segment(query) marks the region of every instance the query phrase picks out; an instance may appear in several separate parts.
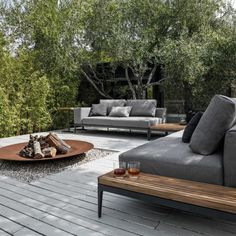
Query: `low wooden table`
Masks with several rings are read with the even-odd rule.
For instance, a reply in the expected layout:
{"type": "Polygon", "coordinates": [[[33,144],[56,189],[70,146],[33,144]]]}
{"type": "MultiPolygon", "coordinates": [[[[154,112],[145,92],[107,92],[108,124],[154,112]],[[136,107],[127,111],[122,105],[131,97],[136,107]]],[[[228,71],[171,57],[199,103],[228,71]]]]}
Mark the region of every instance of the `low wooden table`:
{"type": "Polygon", "coordinates": [[[236,221],[236,188],[232,188],[216,185],[185,180],[148,174],[141,173],[139,178],[135,180],[126,177],[123,179],[116,178],[113,176],[113,172],[110,172],[98,177],[98,217],[101,218],[103,192],[105,191],[131,197],[142,200],[146,200],[150,202],[186,211],[188,211],[208,216],[209,217],[216,217],[236,221]]]}
{"type": "Polygon", "coordinates": [[[151,132],[154,131],[158,131],[165,132],[165,133],[167,136],[169,132],[177,132],[182,130],[185,129],[186,125],[181,125],[178,123],[165,123],[156,125],[150,127],[150,133],[149,138],[151,138],[151,132]]]}

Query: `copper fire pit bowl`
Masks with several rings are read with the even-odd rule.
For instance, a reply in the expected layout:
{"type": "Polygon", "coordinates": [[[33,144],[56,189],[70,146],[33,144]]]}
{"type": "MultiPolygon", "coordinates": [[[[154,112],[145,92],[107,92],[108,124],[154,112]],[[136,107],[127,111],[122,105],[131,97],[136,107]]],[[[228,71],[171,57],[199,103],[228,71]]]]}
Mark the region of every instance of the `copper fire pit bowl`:
{"type": "Polygon", "coordinates": [[[64,140],[67,144],[71,146],[71,148],[67,154],[59,154],[54,157],[48,158],[37,159],[31,158],[26,158],[19,156],[19,153],[21,149],[23,149],[27,142],[23,143],[20,143],[12,145],[7,146],[0,148],[0,158],[1,160],[18,161],[45,161],[49,160],[60,159],[69,157],[73,157],[86,152],[92,149],[93,149],[94,145],[91,143],[83,141],[71,140],[64,140]]]}

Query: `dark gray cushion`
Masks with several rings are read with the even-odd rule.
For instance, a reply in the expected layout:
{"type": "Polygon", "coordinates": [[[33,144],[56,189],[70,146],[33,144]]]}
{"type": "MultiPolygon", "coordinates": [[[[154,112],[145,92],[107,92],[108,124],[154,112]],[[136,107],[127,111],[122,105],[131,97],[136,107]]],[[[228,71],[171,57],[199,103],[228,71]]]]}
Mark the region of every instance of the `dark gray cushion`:
{"type": "Polygon", "coordinates": [[[223,160],[224,172],[224,185],[227,186],[232,187],[236,187],[236,125],[234,125],[231,129],[226,132],[226,134],[224,142],[224,156],[223,160]]]}
{"type": "Polygon", "coordinates": [[[110,113],[109,114],[110,117],[129,117],[129,115],[131,111],[132,107],[130,106],[126,106],[124,107],[112,107],[112,109],[110,113]]]}
{"type": "Polygon", "coordinates": [[[161,118],[153,117],[104,117],[99,116],[95,117],[87,117],[82,120],[82,124],[85,126],[102,126],[107,127],[122,128],[139,128],[146,129],[150,127],[151,126],[156,125],[162,123],[162,119],[161,118]]]}
{"type": "Polygon", "coordinates": [[[119,106],[125,106],[126,102],[126,100],[122,99],[100,99],[100,104],[106,104],[107,106],[107,116],[111,111],[112,107],[119,106]]]}
{"type": "Polygon", "coordinates": [[[189,122],[184,130],[183,136],[182,137],[182,141],[185,143],[189,143],[191,139],[192,135],[196,128],[203,114],[202,112],[199,112],[195,114],[189,122]]]}
{"type": "Polygon", "coordinates": [[[105,104],[92,104],[91,110],[89,116],[106,116],[107,114],[107,105],[105,104]]]}
{"type": "Polygon", "coordinates": [[[141,161],[141,171],[148,173],[171,177],[185,179],[189,180],[209,183],[222,185],[223,183],[222,153],[216,153],[212,155],[208,156],[200,155],[192,152],[188,145],[188,144],[183,143],[181,139],[182,135],[182,130],[180,132],[156,140],[143,145],[126,152],[120,155],[119,158],[120,161],[141,161]]]}
{"type": "Polygon", "coordinates": [[[140,116],[153,117],[155,116],[156,108],[157,103],[156,100],[145,100],[139,99],[141,100],[127,100],[126,106],[132,106],[132,110],[131,111],[130,116],[140,116]]]}
{"type": "Polygon", "coordinates": [[[193,151],[200,154],[208,155],[214,152],[217,148],[220,142],[224,136],[227,130],[233,125],[235,118],[236,105],[235,100],[221,95],[215,95],[212,99],[208,107],[204,113],[193,134],[191,139],[190,146],[193,151]]]}

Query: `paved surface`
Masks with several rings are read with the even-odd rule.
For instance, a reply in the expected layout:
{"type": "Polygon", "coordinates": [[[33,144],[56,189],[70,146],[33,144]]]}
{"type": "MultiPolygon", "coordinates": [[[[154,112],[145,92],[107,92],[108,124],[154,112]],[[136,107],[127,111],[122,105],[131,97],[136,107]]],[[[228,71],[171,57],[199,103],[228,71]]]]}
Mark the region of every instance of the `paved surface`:
{"type": "MultiPolygon", "coordinates": [[[[79,134],[65,133],[58,133],[63,139],[75,139],[93,142],[97,148],[111,149],[119,151],[104,158],[93,161],[83,165],[76,169],[64,171],[60,173],[48,176],[30,184],[26,184],[4,176],[0,176],[0,236],[7,235],[22,236],[45,235],[51,236],[58,235],[101,236],[106,235],[111,236],[130,236],[139,235],[150,236],[154,235],[163,236],[198,236],[203,235],[226,236],[231,236],[236,235],[236,224],[229,222],[205,218],[201,216],[165,208],[125,197],[104,193],[103,214],[101,219],[97,219],[97,176],[112,169],[113,162],[117,160],[119,153],[147,142],[146,136],[123,133],[85,132],[79,134]]],[[[27,141],[28,135],[9,138],[0,139],[0,146],[27,141]]]]}

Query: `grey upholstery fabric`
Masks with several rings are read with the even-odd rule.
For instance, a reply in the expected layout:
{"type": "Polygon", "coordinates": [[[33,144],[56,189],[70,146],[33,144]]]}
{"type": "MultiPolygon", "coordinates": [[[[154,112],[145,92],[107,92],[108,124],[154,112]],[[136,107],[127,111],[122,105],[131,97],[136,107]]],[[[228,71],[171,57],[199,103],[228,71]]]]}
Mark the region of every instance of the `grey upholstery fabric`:
{"type": "Polygon", "coordinates": [[[162,123],[165,123],[166,122],[167,112],[167,108],[156,108],[155,117],[163,118],[162,119],[162,123]]]}
{"type": "Polygon", "coordinates": [[[236,104],[236,100],[225,96],[217,95],[212,98],[212,99],[207,109],[204,113],[192,136],[190,144],[191,149],[195,152],[204,155],[208,155],[214,152],[217,148],[220,142],[224,136],[227,130],[233,125],[235,118],[236,104]]]}
{"type": "Polygon", "coordinates": [[[126,106],[124,107],[112,107],[112,109],[110,113],[109,114],[110,117],[129,117],[129,115],[131,111],[132,107],[130,106],[126,106]]]}
{"type": "Polygon", "coordinates": [[[156,107],[157,103],[156,100],[152,100],[144,99],[146,100],[139,99],[141,100],[127,100],[126,106],[132,106],[132,110],[131,111],[130,116],[142,116],[151,117],[155,117],[156,107]]]}
{"type": "Polygon", "coordinates": [[[111,111],[112,107],[121,106],[125,106],[126,102],[126,100],[122,99],[100,99],[100,104],[106,104],[107,106],[107,113],[108,115],[111,111]]]}
{"type": "Polygon", "coordinates": [[[128,128],[149,128],[150,126],[162,123],[162,119],[160,118],[154,117],[156,118],[148,117],[103,117],[97,116],[99,117],[88,117],[83,119],[82,124],[86,126],[87,125],[91,126],[93,125],[97,126],[112,127],[123,128],[121,127],[128,128]]]}
{"type": "Polygon", "coordinates": [[[197,112],[192,118],[189,122],[184,130],[183,136],[182,137],[182,141],[185,143],[189,143],[193,134],[193,133],[195,130],[203,114],[202,112],[197,112]]]}
{"type": "Polygon", "coordinates": [[[224,183],[226,186],[235,187],[236,187],[236,125],[235,125],[228,131],[227,131],[224,142],[224,156],[223,160],[224,168],[224,183]]]}
{"type": "Polygon", "coordinates": [[[90,107],[77,107],[79,108],[75,108],[74,111],[74,124],[80,125],[81,123],[82,125],[82,121],[84,118],[89,116],[91,109],[90,107]]]}
{"type": "Polygon", "coordinates": [[[201,155],[193,153],[187,144],[183,143],[181,139],[183,131],[180,131],[173,136],[171,135],[161,138],[138,147],[124,153],[119,156],[120,161],[141,161],[141,171],[148,173],[177,178],[185,179],[189,180],[221,185],[223,184],[223,175],[222,158],[222,154],[218,153],[208,156],[201,155]]]}
{"type": "Polygon", "coordinates": [[[107,114],[107,105],[105,104],[92,104],[92,106],[89,116],[106,116],[107,114]]]}

